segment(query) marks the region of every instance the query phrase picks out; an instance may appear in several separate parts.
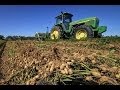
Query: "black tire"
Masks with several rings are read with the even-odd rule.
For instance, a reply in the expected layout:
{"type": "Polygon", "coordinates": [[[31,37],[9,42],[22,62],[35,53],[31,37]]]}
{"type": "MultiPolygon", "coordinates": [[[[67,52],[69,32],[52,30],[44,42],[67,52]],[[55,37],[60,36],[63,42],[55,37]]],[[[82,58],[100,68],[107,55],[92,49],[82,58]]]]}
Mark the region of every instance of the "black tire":
{"type": "Polygon", "coordinates": [[[102,36],[102,34],[98,34],[98,38],[101,38],[102,36]]]}
{"type": "Polygon", "coordinates": [[[51,41],[52,40],[57,40],[61,38],[61,34],[62,28],[59,26],[55,26],[51,29],[50,36],[51,41]],[[58,32],[58,38],[54,36],[54,39],[53,38],[54,33],[53,35],[53,32],[56,31],[58,32]]]}
{"type": "Polygon", "coordinates": [[[93,38],[93,32],[91,27],[86,25],[82,25],[75,27],[74,31],[74,35],[73,35],[76,40],[84,40],[85,39],[86,40],[88,38],[93,38]],[[86,32],[87,37],[83,39],[81,38],[82,39],[77,39],[76,37],[76,33],[79,31],[80,33],[81,31],[86,32]]]}

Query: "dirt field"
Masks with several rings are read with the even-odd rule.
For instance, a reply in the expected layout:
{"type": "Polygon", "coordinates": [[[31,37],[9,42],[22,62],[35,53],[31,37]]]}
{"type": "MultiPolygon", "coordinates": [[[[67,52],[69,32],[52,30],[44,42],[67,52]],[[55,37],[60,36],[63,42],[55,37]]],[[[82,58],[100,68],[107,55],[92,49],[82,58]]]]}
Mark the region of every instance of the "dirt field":
{"type": "Polygon", "coordinates": [[[109,85],[120,85],[120,40],[112,41],[107,41],[109,40],[104,41],[97,39],[93,39],[95,40],[81,41],[57,41],[59,42],[47,41],[40,42],[36,41],[30,40],[19,41],[21,40],[13,41],[7,41],[3,51],[2,49],[1,51],[0,68],[0,84],[3,85],[55,85],[78,85],[109,85]]]}

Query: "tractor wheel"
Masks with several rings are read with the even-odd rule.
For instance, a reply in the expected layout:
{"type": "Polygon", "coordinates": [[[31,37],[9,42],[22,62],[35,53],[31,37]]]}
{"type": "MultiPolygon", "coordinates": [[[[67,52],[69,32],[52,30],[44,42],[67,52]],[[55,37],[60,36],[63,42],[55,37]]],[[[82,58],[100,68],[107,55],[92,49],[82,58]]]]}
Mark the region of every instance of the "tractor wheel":
{"type": "Polygon", "coordinates": [[[93,36],[93,31],[92,30],[89,26],[83,25],[76,27],[74,31],[74,36],[76,40],[86,40],[88,38],[92,38],[93,36]]]}
{"type": "Polygon", "coordinates": [[[51,40],[56,40],[60,39],[61,35],[61,28],[58,26],[54,26],[51,31],[50,36],[51,40]]]}

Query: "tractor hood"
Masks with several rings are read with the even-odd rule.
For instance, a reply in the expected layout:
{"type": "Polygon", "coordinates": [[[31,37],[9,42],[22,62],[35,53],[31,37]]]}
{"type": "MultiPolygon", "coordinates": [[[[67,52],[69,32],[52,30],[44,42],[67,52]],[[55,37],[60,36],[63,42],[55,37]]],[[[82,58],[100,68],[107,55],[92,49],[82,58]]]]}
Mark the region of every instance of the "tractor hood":
{"type": "Polygon", "coordinates": [[[85,23],[85,24],[90,25],[94,28],[96,28],[97,27],[99,23],[99,19],[96,17],[89,17],[91,18],[87,18],[75,21],[71,22],[70,25],[73,26],[73,25],[85,23]]]}

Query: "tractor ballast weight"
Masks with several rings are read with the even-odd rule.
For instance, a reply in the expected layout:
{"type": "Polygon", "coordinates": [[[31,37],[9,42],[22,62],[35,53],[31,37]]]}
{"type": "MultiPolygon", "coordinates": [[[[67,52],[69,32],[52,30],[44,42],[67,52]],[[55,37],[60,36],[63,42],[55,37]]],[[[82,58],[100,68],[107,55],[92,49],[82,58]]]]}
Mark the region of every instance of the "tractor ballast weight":
{"type": "Polygon", "coordinates": [[[56,23],[51,30],[50,35],[50,37],[53,41],[54,39],[67,38],[73,37],[77,40],[81,40],[89,38],[100,37],[103,35],[101,34],[107,30],[107,27],[105,26],[99,26],[99,19],[96,17],[92,17],[79,20],[75,21],[72,21],[72,19],[73,15],[69,13],[65,12],[63,13],[62,11],[61,14],[56,17],[56,23]]]}

